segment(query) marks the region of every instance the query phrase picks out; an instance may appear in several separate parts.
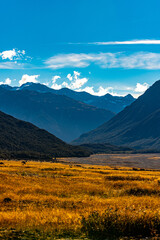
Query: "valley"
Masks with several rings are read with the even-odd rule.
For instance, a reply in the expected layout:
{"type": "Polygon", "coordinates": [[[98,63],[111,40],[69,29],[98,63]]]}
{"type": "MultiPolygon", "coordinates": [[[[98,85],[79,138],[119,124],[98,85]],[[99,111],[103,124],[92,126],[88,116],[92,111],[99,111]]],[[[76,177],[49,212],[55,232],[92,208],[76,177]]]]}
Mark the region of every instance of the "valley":
{"type": "MultiPolygon", "coordinates": [[[[133,163],[134,168],[129,163],[129,167],[119,166],[98,165],[70,163],[67,164],[46,162],[37,162],[29,161],[25,162],[19,161],[6,161],[0,161],[0,239],[23,239],[28,240],[32,239],[36,240],[71,239],[114,239],[141,239],[145,237],[149,239],[154,239],[159,236],[160,208],[159,195],[160,197],[160,171],[155,169],[143,169],[133,163]]],[[[150,155],[151,161],[156,161],[156,156],[150,155]]],[[[115,155],[123,161],[127,160],[122,156],[115,155]]],[[[139,164],[144,156],[139,156],[139,164]]],[[[100,157],[96,156],[99,163],[100,157]]]]}
{"type": "Polygon", "coordinates": [[[14,0],[1,1],[0,8],[0,111],[0,240],[160,240],[160,49],[159,18],[160,1],[138,0],[131,1],[105,0],[46,0],[14,0]]]}

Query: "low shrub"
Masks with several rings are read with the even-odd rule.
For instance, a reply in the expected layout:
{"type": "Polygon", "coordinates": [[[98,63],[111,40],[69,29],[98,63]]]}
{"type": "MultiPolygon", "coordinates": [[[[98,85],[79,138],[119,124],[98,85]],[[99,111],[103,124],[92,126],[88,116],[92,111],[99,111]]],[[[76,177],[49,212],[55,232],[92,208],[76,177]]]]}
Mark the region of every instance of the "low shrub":
{"type": "Polygon", "coordinates": [[[150,180],[148,178],[144,178],[139,176],[133,176],[123,175],[125,176],[121,175],[117,176],[119,175],[107,175],[109,176],[105,176],[105,180],[116,181],[141,181],[150,180]]]}
{"type": "Polygon", "coordinates": [[[140,214],[137,212],[133,212],[133,214],[124,211],[123,214],[120,210],[114,209],[116,210],[109,209],[104,212],[105,213],[99,214],[98,212],[94,212],[90,214],[87,218],[83,217],[82,220],[82,230],[86,235],[92,239],[100,240],[101,239],[116,239],[122,237],[143,237],[158,236],[156,235],[160,233],[160,218],[159,214],[155,215],[149,214],[140,214]]]}
{"type": "Polygon", "coordinates": [[[125,193],[128,195],[141,196],[145,195],[149,196],[154,195],[160,195],[160,191],[158,190],[153,189],[149,188],[140,188],[136,187],[138,188],[131,188],[126,190],[125,193]]]}

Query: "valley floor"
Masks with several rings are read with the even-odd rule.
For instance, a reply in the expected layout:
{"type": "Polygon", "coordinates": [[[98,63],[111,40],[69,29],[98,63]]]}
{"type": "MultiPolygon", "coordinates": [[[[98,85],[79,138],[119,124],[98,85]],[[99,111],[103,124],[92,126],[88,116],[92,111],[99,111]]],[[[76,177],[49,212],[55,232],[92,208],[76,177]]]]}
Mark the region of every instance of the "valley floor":
{"type": "Polygon", "coordinates": [[[99,154],[91,155],[90,157],[74,158],[65,158],[64,161],[67,162],[85,164],[97,165],[108,166],[115,166],[134,167],[152,169],[160,169],[160,153],[152,153],[150,154],[99,154]]]}
{"type": "MultiPolygon", "coordinates": [[[[58,163],[36,162],[29,161],[26,163],[19,161],[0,161],[0,239],[78,239],[117,239],[135,239],[131,236],[141,239],[144,237],[150,237],[150,239],[159,239],[160,229],[160,170],[147,169],[141,168],[137,165],[132,167],[119,166],[102,166],[86,164],[80,164],[70,163],[66,164],[58,163]]],[[[150,155],[158,164],[160,156],[150,155]]],[[[139,156],[139,161],[143,160],[144,155],[139,156]]],[[[100,156],[96,159],[99,161],[100,156]]]]}

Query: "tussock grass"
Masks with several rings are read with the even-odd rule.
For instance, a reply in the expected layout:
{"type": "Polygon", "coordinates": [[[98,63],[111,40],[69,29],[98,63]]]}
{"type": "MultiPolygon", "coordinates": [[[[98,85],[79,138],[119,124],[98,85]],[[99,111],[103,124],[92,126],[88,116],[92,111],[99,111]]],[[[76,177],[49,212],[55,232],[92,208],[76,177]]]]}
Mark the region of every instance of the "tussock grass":
{"type": "Polygon", "coordinates": [[[118,175],[120,176],[116,175],[110,175],[112,176],[107,176],[106,175],[105,180],[118,181],[140,181],[151,180],[149,178],[145,178],[140,176],[131,176],[127,175],[129,176],[118,175]]]}
{"type": "Polygon", "coordinates": [[[115,167],[117,168],[86,165],[71,165],[55,163],[35,162],[27,162],[26,164],[16,161],[4,161],[0,168],[0,240],[4,238],[2,236],[8,236],[12,233],[18,237],[24,235],[24,239],[48,239],[74,237],[80,236],[83,234],[96,239],[101,238],[101,239],[126,236],[130,237],[135,235],[133,231],[136,231],[138,236],[156,236],[160,234],[160,203],[159,199],[160,193],[160,171],[155,171],[115,167]]]}
{"type": "Polygon", "coordinates": [[[108,209],[102,214],[97,213],[99,212],[94,212],[90,214],[87,218],[83,218],[82,221],[83,228],[82,228],[86,233],[87,231],[88,236],[94,239],[112,239],[126,236],[131,237],[131,236],[138,237],[155,236],[159,234],[160,232],[160,216],[157,211],[157,213],[152,214],[148,212],[137,211],[133,210],[132,214],[125,209],[117,209],[111,210],[113,209],[108,209]]]}

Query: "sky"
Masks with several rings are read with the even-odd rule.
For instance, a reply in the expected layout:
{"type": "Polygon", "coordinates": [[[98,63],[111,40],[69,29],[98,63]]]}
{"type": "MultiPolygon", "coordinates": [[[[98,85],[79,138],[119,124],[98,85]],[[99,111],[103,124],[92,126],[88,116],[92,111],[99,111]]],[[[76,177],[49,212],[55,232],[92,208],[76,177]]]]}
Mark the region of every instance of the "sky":
{"type": "Polygon", "coordinates": [[[0,27],[0,84],[8,84],[12,86],[18,86],[28,82],[32,82],[44,84],[55,89],[66,87],[76,91],[86,91],[94,95],[100,96],[109,93],[122,96],[130,94],[137,97],[156,81],[160,79],[160,20],[159,16],[160,2],[159,0],[90,0],[22,0],[6,0],[1,2],[0,27]]]}

